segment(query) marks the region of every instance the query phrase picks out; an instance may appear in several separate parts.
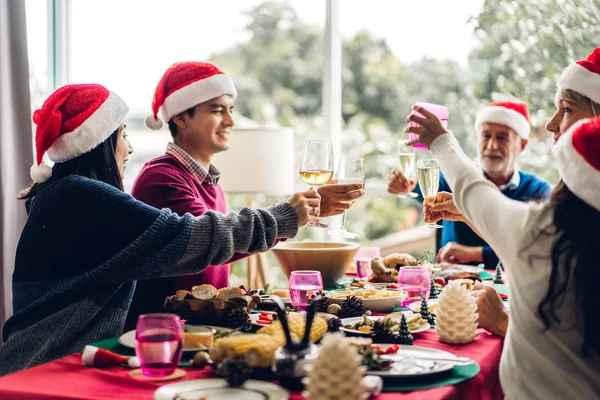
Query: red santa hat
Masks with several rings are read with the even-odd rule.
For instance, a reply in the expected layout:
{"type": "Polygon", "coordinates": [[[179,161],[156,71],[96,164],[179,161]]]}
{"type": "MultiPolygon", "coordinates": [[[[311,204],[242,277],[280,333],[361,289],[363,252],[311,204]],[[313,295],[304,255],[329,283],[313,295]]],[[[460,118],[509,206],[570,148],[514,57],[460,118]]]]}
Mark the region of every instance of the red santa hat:
{"type": "Polygon", "coordinates": [[[568,66],[562,73],[557,82],[558,89],[567,89],[572,90],[587,97],[593,101],[600,104],[600,48],[595,48],[589,56],[585,60],[581,60],[568,66]]]}
{"type": "Polygon", "coordinates": [[[128,111],[128,107],[119,96],[100,85],[94,84],[75,84],[64,86],[56,90],[33,115],[33,121],[37,126],[35,135],[36,163],[31,167],[30,174],[34,181],[39,183],[44,182],[52,176],[52,169],[42,161],[46,152],[49,159],[56,163],[68,161],[92,150],[107,139],[122,123],[128,111]]]}
{"type": "Polygon", "coordinates": [[[523,139],[529,138],[530,127],[528,108],[527,103],[520,101],[497,101],[491,103],[477,115],[475,123],[475,128],[477,132],[481,131],[483,123],[493,123],[507,126],[518,134],[523,139]]]}
{"type": "Polygon", "coordinates": [[[600,117],[581,120],[571,126],[565,134],[561,136],[553,148],[553,153],[557,161],[560,177],[569,190],[595,209],[600,210],[600,117]]]}
{"type": "Polygon", "coordinates": [[[97,367],[103,367],[116,366],[124,364],[128,364],[130,367],[135,368],[139,366],[139,360],[135,357],[128,358],[109,351],[104,349],[89,345],[86,345],[82,354],[82,363],[84,366],[97,367]]]}
{"type": "Polygon", "coordinates": [[[152,105],[153,114],[146,117],[146,124],[150,129],[157,130],[161,128],[163,124],[158,115],[160,109],[163,120],[168,121],[174,116],[201,103],[226,94],[231,95],[234,99],[238,96],[232,79],[212,64],[204,62],[180,62],[172,65],[166,70],[156,88],[152,105]]]}

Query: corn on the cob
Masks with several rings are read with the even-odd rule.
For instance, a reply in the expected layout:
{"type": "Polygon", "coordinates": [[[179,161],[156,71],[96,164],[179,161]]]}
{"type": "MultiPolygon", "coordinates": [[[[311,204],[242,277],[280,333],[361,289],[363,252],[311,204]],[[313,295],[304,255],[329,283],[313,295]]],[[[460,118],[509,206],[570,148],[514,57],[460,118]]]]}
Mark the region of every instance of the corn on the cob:
{"type": "MultiPolygon", "coordinates": [[[[288,323],[291,335],[295,340],[303,337],[306,324],[305,317],[301,316],[288,316],[288,323]]],[[[315,317],[310,334],[310,341],[313,343],[321,339],[327,331],[327,323],[322,317],[315,317]]],[[[257,333],[271,335],[283,335],[283,329],[279,320],[276,320],[269,326],[261,328],[257,333]]]]}
{"type": "Polygon", "coordinates": [[[227,337],[216,340],[210,351],[210,355],[212,360],[217,363],[229,356],[244,356],[250,365],[254,367],[270,367],[273,361],[275,350],[285,343],[285,339],[262,334],[257,334],[253,335],[247,335],[227,337]]]}

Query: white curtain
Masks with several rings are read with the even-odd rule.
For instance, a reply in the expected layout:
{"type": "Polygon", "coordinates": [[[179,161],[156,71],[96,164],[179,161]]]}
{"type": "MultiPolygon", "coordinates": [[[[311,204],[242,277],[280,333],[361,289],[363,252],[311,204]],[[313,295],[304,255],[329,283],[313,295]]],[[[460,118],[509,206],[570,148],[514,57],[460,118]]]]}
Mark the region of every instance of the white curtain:
{"type": "Polygon", "coordinates": [[[26,218],[23,202],[16,199],[18,192],[30,184],[29,169],[33,161],[28,59],[27,50],[25,0],[0,0],[0,263],[0,322],[5,321],[12,313],[12,274],[14,267],[15,253],[20,233],[26,218]]]}

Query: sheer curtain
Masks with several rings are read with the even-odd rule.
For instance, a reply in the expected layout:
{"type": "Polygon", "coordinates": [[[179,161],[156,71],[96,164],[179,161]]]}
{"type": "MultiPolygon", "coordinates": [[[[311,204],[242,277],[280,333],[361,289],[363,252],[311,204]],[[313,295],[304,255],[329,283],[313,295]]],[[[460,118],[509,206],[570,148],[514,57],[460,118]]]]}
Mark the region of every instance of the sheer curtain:
{"type": "Polygon", "coordinates": [[[16,199],[18,191],[30,184],[29,169],[33,161],[28,59],[27,50],[25,0],[0,0],[0,263],[0,322],[5,321],[12,314],[12,274],[14,266],[15,252],[20,233],[26,218],[26,214],[22,202],[16,199]]]}

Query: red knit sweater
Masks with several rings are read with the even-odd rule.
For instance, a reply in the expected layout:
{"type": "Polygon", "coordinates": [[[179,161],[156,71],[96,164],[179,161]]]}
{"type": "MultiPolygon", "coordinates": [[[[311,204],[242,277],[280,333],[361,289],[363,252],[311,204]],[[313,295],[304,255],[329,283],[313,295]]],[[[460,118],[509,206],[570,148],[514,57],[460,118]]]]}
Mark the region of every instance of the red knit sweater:
{"type": "MultiPolygon", "coordinates": [[[[209,209],[223,213],[227,213],[227,207],[223,191],[220,185],[212,186],[202,184],[172,155],[166,154],[152,160],[145,164],[135,181],[131,194],[137,199],[158,209],[167,208],[180,215],[187,213],[197,216],[201,215],[209,209]]],[[[177,289],[190,290],[192,286],[205,283],[209,283],[218,288],[227,287],[230,269],[229,263],[218,266],[211,266],[202,273],[180,277],[177,281],[177,289]]]]}

